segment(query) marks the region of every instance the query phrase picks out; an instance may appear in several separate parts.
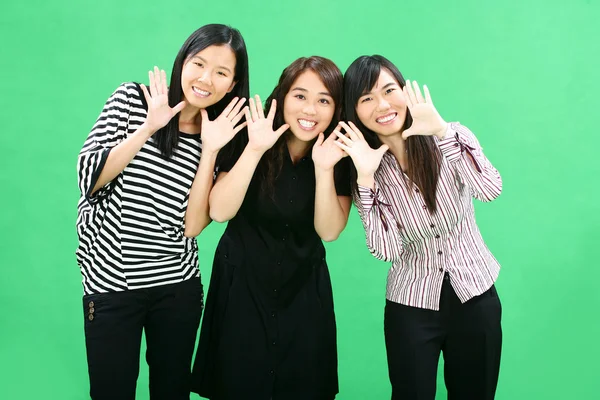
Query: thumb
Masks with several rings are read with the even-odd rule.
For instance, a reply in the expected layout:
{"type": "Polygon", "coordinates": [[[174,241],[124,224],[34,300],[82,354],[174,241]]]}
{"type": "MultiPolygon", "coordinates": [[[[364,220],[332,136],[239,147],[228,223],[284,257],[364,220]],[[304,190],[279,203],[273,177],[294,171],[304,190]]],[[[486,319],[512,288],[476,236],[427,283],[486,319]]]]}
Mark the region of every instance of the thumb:
{"type": "Polygon", "coordinates": [[[414,134],[412,130],[410,128],[406,130],[402,133],[402,138],[405,140],[409,137],[413,135],[414,134]]]}
{"type": "Polygon", "coordinates": [[[200,109],[200,113],[201,115],[202,121],[210,121],[206,109],[200,109]]]}
{"type": "Polygon", "coordinates": [[[289,125],[287,124],[283,124],[275,133],[275,135],[280,136],[289,128],[289,125]]]}
{"type": "Polygon", "coordinates": [[[323,132],[319,133],[319,134],[315,143],[314,146],[320,146],[322,145],[324,140],[324,136],[323,132]]]}
{"type": "Polygon", "coordinates": [[[389,149],[389,146],[385,144],[384,144],[378,148],[377,151],[377,152],[383,156],[389,149]]]}
{"type": "Polygon", "coordinates": [[[175,115],[180,112],[185,108],[186,104],[186,102],[184,101],[182,101],[174,107],[173,108],[173,115],[175,115]]]}

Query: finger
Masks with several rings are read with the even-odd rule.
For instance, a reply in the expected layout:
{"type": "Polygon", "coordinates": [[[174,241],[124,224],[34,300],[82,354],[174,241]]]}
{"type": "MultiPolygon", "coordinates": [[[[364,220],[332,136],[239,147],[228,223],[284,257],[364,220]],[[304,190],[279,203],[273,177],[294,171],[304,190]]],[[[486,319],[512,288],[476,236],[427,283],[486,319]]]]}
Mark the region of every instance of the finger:
{"type": "Polygon", "coordinates": [[[234,136],[236,134],[245,127],[247,126],[247,121],[244,121],[244,122],[240,124],[234,128],[233,132],[234,136]]]}
{"type": "Polygon", "coordinates": [[[249,106],[251,117],[253,122],[257,122],[256,121],[258,118],[257,114],[258,114],[256,107],[256,103],[254,98],[250,98],[249,101],[249,106]]]}
{"type": "Polygon", "coordinates": [[[429,90],[426,84],[423,86],[426,102],[432,105],[434,105],[433,104],[429,90]]]}
{"type": "Polygon", "coordinates": [[[364,137],[362,133],[356,126],[353,122],[349,121],[349,124],[354,132],[355,132],[359,139],[364,139],[364,137]]]}
{"type": "MultiPolygon", "coordinates": [[[[350,133],[351,132],[355,133],[352,127],[351,127],[346,123],[342,121],[340,121],[340,124],[343,128],[346,133],[350,133]]],[[[357,139],[352,139],[355,140],[357,139]]]]}
{"type": "MultiPolygon", "coordinates": [[[[321,146],[323,144],[324,140],[324,135],[321,131],[318,136],[316,142],[315,141],[314,146],[321,146]]],[[[334,135],[330,135],[330,137],[332,136],[334,135]]]]}
{"type": "Polygon", "coordinates": [[[353,145],[353,141],[349,138],[344,135],[338,131],[336,131],[334,130],[333,132],[339,139],[341,141],[347,146],[351,147],[353,145]]]}
{"type": "Polygon", "coordinates": [[[186,104],[186,102],[185,101],[181,101],[180,103],[175,106],[172,110],[173,110],[173,115],[175,115],[180,112],[185,108],[186,104]]]}
{"type": "Polygon", "coordinates": [[[412,108],[414,104],[411,98],[408,87],[409,87],[408,83],[403,89],[403,93],[405,97],[406,103],[408,108],[410,109],[412,108]]]}
{"type": "Polygon", "coordinates": [[[149,74],[149,84],[151,98],[157,95],[155,81],[154,73],[151,69],[148,74],[149,74]]]}
{"type": "Polygon", "coordinates": [[[206,109],[200,109],[200,112],[202,121],[210,121],[206,109]]]}
{"type": "Polygon", "coordinates": [[[240,98],[237,103],[231,112],[230,111],[229,117],[232,121],[239,116],[243,116],[243,115],[240,110],[245,103],[246,99],[244,98],[240,98]]]}
{"type": "Polygon", "coordinates": [[[162,89],[162,93],[164,94],[168,94],[168,88],[166,74],[165,70],[161,70],[162,89]]]}
{"type": "Polygon", "coordinates": [[[402,134],[402,138],[405,140],[409,137],[415,134],[409,129],[405,130],[402,134]]]}
{"type": "Polygon", "coordinates": [[[389,149],[389,146],[385,144],[384,144],[378,148],[377,151],[377,152],[381,153],[382,157],[389,149]]]}
{"type": "Polygon", "coordinates": [[[158,94],[162,94],[161,77],[160,72],[157,66],[154,67],[154,72],[156,93],[158,94]]]}
{"type": "Polygon", "coordinates": [[[259,95],[255,95],[256,101],[256,107],[258,114],[258,118],[264,119],[265,117],[262,103],[260,99],[259,95]]]}
{"type": "Polygon", "coordinates": [[[248,124],[252,122],[252,119],[250,113],[249,107],[244,107],[243,111],[245,118],[247,124],[248,122],[248,124]]]}
{"type": "Polygon", "coordinates": [[[244,116],[244,113],[241,111],[240,111],[231,119],[231,123],[235,126],[244,116]]]}
{"type": "Polygon", "coordinates": [[[148,94],[148,90],[144,84],[140,84],[142,91],[147,103],[149,103],[151,98],[149,92],[148,94]]]}
{"type": "MultiPolygon", "coordinates": [[[[332,133],[324,140],[325,143],[329,143],[335,141],[337,138],[337,136],[332,133]]],[[[339,131],[339,127],[340,126],[336,127],[336,130],[339,131]]]]}
{"type": "Polygon", "coordinates": [[[232,110],[236,104],[238,100],[238,97],[234,97],[230,102],[225,108],[219,117],[223,116],[221,117],[229,118],[229,116],[232,110]]]}
{"type": "Polygon", "coordinates": [[[416,99],[418,103],[423,103],[425,102],[423,97],[419,86],[417,82],[415,81],[413,81],[413,85],[412,85],[414,90],[416,99]]]}
{"type": "Polygon", "coordinates": [[[268,119],[272,121],[273,120],[276,113],[276,101],[277,100],[273,99],[270,106],[269,112],[267,118],[268,119]]]}
{"type": "Polygon", "coordinates": [[[342,143],[338,141],[335,141],[334,144],[339,147],[343,150],[349,155],[351,155],[351,148],[342,143]]]}
{"type": "Polygon", "coordinates": [[[276,132],[275,130],[275,135],[279,137],[280,136],[287,130],[289,129],[289,125],[287,124],[283,124],[276,132]]]}

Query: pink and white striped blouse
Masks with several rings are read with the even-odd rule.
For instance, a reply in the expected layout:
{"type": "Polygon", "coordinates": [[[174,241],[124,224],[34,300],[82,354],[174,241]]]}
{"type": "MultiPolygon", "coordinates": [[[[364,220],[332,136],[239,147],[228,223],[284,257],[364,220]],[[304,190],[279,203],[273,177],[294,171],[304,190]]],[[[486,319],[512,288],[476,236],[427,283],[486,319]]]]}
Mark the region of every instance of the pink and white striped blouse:
{"type": "Polygon", "coordinates": [[[502,189],[502,180],[498,172],[484,155],[477,139],[469,129],[457,123],[450,123],[444,140],[435,139],[443,156],[436,197],[437,211],[433,215],[429,212],[417,187],[401,177],[402,172],[394,156],[389,151],[384,155],[375,176],[375,190],[359,185],[354,200],[365,229],[368,248],[376,258],[392,263],[387,282],[387,299],[405,305],[434,310],[438,310],[442,284],[445,272],[449,272],[451,285],[462,302],[481,294],[490,288],[497,278],[500,266],[485,244],[476,223],[472,196],[487,203],[498,197],[502,189]]]}

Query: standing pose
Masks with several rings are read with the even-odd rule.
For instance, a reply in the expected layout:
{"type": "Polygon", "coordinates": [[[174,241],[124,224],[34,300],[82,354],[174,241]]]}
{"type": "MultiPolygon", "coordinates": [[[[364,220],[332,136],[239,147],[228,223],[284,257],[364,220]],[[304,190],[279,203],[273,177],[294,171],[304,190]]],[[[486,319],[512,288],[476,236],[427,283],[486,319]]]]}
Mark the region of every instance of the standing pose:
{"type": "Polygon", "coordinates": [[[344,152],[334,144],[336,137],[330,134],[340,118],[343,76],[333,62],[321,57],[299,58],[283,71],[278,84],[266,102],[270,109],[266,118],[259,98],[250,100],[250,109],[246,111],[249,141],[239,159],[219,165],[220,171],[210,197],[210,211],[212,219],[229,222],[217,248],[193,375],[194,391],[209,399],[300,400],[333,399],[338,391],[336,333],[332,289],[322,241],[334,241],[346,225],[351,203],[347,158],[341,162],[344,152]]]}
{"type": "Polygon", "coordinates": [[[345,74],[345,112],[350,124],[342,124],[347,135],[336,132],[340,140],[337,144],[351,156],[357,175],[354,199],[365,229],[368,247],[375,257],[393,263],[388,275],[385,315],[385,337],[393,399],[434,399],[439,355],[443,351],[445,381],[450,399],[469,400],[493,399],[498,379],[501,349],[501,306],[494,284],[499,272],[499,264],[484,243],[476,223],[472,197],[488,202],[500,195],[502,184],[501,177],[485,156],[476,138],[470,130],[458,123],[446,123],[434,108],[428,89],[424,87],[424,98],[417,83],[406,82],[396,67],[382,56],[363,56],[354,61],[345,74]]]}
{"type": "MultiPolygon", "coordinates": [[[[76,254],[83,278],[85,331],[91,398],[96,399],[134,399],[139,368],[140,348],[143,329],[146,337],[151,399],[189,399],[191,360],[202,310],[202,288],[198,266],[198,249],[195,237],[209,224],[208,202],[217,154],[245,124],[238,124],[243,115],[241,108],[248,95],[248,65],[245,44],[238,30],[222,25],[206,25],[194,32],[183,45],[175,60],[169,89],[165,72],[155,67],[149,74],[150,87],[124,82],[110,97],[81,150],[78,160],[78,178],[81,197],[79,202],[77,226],[79,245],[76,254]]],[[[228,146],[235,150],[233,140],[228,146]]]]}

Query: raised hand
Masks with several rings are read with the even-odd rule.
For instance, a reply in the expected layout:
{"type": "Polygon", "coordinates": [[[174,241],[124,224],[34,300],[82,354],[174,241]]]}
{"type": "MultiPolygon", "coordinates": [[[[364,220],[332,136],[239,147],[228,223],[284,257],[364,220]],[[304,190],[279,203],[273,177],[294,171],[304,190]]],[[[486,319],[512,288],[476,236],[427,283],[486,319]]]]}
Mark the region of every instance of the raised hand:
{"type": "Polygon", "coordinates": [[[155,66],[153,71],[149,71],[149,86],[150,92],[142,83],[141,88],[148,105],[148,110],[145,124],[149,127],[152,132],[156,132],[163,127],[178,113],[184,108],[186,103],[183,101],[171,108],[168,101],[168,90],[165,70],[160,70],[155,66]]]}
{"type": "Polygon", "coordinates": [[[406,98],[407,106],[411,114],[413,121],[412,126],[401,134],[404,139],[410,136],[417,135],[429,136],[434,135],[442,139],[446,131],[447,123],[441,117],[434,106],[428,89],[426,85],[422,86],[426,97],[424,99],[417,81],[412,82],[407,79],[403,92],[406,98]]]}
{"type": "Polygon", "coordinates": [[[283,133],[289,128],[289,124],[284,124],[275,131],[273,129],[273,122],[276,110],[276,101],[273,100],[267,117],[265,117],[260,97],[256,94],[255,99],[250,98],[249,103],[249,109],[247,106],[244,110],[245,115],[248,126],[249,148],[255,151],[263,153],[272,147],[283,133]]]}
{"type": "Polygon", "coordinates": [[[334,143],[338,137],[336,133],[339,133],[340,126],[339,123],[335,130],[331,133],[327,139],[324,139],[324,134],[320,133],[312,149],[312,157],[315,167],[325,171],[333,169],[336,164],[344,157],[349,155],[341,148],[334,143]]]}
{"type": "Polygon", "coordinates": [[[240,99],[235,97],[223,111],[215,120],[210,121],[207,111],[203,109],[200,110],[202,120],[201,127],[201,133],[203,152],[217,152],[223,147],[242,129],[248,124],[245,122],[238,124],[244,115],[244,113],[241,109],[246,99],[244,98],[240,99]]]}
{"type": "Polygon", "coordinates": [[[345,135],[335,129],[334,132],[339,139],[333,143],[346,152],[351,158],[357,170],[358,177],[372,177],[379,166],[383,156],[389,147],[385,144],[376,149],[372,149],[365,139],[363,135],[357,127],[350,121],[348,125],[344,121],[340,123],[347,135],[345,135]]]}

